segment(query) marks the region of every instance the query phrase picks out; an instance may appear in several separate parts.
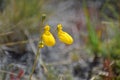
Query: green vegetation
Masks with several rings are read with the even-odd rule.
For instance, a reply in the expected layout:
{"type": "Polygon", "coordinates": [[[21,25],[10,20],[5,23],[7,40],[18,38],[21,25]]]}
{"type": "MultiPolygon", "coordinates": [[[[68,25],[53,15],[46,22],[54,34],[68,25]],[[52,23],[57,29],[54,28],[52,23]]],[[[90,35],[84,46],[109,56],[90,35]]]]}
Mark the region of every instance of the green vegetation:
{"type": "MultiPolygon", "coordinates": [[[[94,56],[93,60],[90,64],[89,66],[90,70],[88,76],[88,80],[94,77],[93,73],[94,69],[95,66],[96,68],[96,62],[101,59],[103,60],[99,63],[103,66],[101,71],[108,73],[108,75],[105,75],[97,74],[97,77],[93,80],[99,80],[96,78],[101,78],[105,80],[120,80],[120,14],[120,5],[119,7],[120,2],[117,2],[117,0],[111,1],[113,0],[106,0],[105,2],[99,10],[100,13],[98,17],[102,19],[97,20],[96,25],[97,23],[101,24],[99,29],[92,21],[87,2],[87,1],[84,0],[81,7],[85,16],[85,21],[87,33],[87,38],[86,38],[88,42],[86,42],[84,50],[87,52],[87,50],[90,50],[91,55],[94,56]]],[[[24,53],[26,50],[26,43],[31,43],[31,39],[30,36],[38,34],[42,34],[41,33],[43,29],[43,22],[45,21],[42,21],[41,17],[42,15],[45,19],[45,16],[43,16],[44,12],[47,16],[46,18],[51,15],[48,12],[43,10],[43,6],[47,5],[47,2],[49,2],[49,0],[4,0],[4,5],[5,5],[3,9],[0,13],[0,49],[1,49],[5,46],[9,47],[11,50],[13,47],[17,47],[15,51],[18,55],[20,53],[24,53]],[[29,32],[30,33],[26,35],[25,31],[29,32]]],[[[42,65],[43,70],[43,74],[46,79],[47,80],[74,80],[71,68],[70,67],[66,73],[58,73],[61,72],[54,69],[54,68],[59,66],[60,65],[66,66],[70,66],[75,63],[75,64],[81,60],[81,58],[79,55],[80,52],[74,51],[78,49],[74,49],[70,51],[69,51],[72,55],[69,57],[72,59],[70,64],[69,62],[63,63],[65,62],[56,65],[56,64],[50,65],[53,63],[48,64],[44,63],[40,63],[46,65],[42,65]],[[47,68],[48,72],[44,72],[44,68],[47,68]]],[[[11,74],[12,70],[16,70],[16,68],[20,69],[21,67],[15,66],[17,65],[9,64],[13,66],[9,68],[8,64],[6,64],[0,70],[0,79],[5,80],[7,79],[6,76],[11,76],[8,74],[11,74]],[[2,69],[6,71],[8,72],[6,72],[2,71],[2,69]]],[[[22,76],[21,80],[23,80],[26,78],[28,78],[33,65],[29,67],[30,71],[24,71],[29,72],[24,74],[24,78],[22,75],[24,73],[19,74],[19,70],[14,74],[12,75],[17,76],[17,72],[21,78],[21,76],[22,76]]],[[[36,77],[37,71],[33,74],[36,67],[34,66],[33,69],[32,75],[35,75],[35,79],[36,77]]],[[[6,55],[1,51],[0,52],[0,56],[1,58],[6,55]]],[[[33,40],[33,42],[38,41],[38,37],[37,39],[33,40]]],[[[35,65],[36,65],[38,63],[36,61],[35,65]]],[[[66,49],[69,45],[65,45],[67,46],[66,49]]],[[[57,39],[56,42],[57,44],[57,39]]]]}

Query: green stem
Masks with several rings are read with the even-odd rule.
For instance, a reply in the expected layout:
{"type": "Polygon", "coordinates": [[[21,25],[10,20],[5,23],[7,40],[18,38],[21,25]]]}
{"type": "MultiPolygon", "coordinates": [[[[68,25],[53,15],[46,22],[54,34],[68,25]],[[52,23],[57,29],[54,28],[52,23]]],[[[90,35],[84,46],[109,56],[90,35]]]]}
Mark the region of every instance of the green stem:
{"type": "MultiPolygon", "coordinates": [[[[34,63],[32,67],[32,71],[29,77],[29,80],[33,80],[31,79],[36,67],[38,59],[39,59],[40,55],[40,49],[42,48],[39,48],[39,42],[38,43],[37,50],[35,59],[34,63]]],[[[41,21],[43,22],[40,23],[43,28],[45,18],[47,17],[45,16],[47,15],[43,14],[42,15],[41,21]]],[[[42,30],[40,28],[40,36],[38,37],[40,37],[39,41],[41,41],[42,39],[41,38],[41,34],[42,30]]],[[[42,63],[42,65],[43,65],[43,64],[42,63]]],[[[44,67],[45,67],[45,66],[44,65],[44,67]]]]}
{"type": "Polygon", "coordinates": [[[38,47],[37,52],[34,63],[32,69],[32,71],[29,77],[29,80],[33,80],[31,79],[33,74],[35,70],[36,65],[40,55],[40,47],[39,49],[38,47]]]}

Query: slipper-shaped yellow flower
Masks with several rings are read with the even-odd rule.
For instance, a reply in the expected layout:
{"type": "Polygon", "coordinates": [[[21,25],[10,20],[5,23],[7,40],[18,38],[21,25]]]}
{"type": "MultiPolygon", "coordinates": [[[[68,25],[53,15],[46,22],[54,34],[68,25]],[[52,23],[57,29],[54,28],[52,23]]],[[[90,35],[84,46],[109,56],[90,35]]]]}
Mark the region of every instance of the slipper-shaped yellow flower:
{"type": "Polygon", "coordinates": [[[44,27],[44,31],[42,35],[42,39],[45,45],[48,46],[54,46],[56,42],[54,37],[53,36],[50,31],[50,27],[51,26],[47,25],[44,27]]]}
{"type": "Polygon", "coordinates": [[[63,31],[62,28],[62,24],[58,24],[57,26],[58,36],[59,40],[64,43],[69,45],[73,43],[73,39],[68,33],[63,31]]]}

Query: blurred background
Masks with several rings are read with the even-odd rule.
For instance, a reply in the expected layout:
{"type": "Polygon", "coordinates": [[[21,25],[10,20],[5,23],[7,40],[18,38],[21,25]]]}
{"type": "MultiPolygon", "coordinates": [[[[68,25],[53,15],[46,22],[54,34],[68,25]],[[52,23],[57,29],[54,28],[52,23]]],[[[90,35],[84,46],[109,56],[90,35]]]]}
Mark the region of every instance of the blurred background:
{"type": "Polygon", "coordinates": [[[0,0],[0,80],[29,80],[30,73],[31,73],[34,62],[37,49],[37,45],[39,41],[40,36],[44,29],[43,29],[46,24],[50,25],[51,29],[51,33],[54,35],[56,42],[55,46],[51,47],[46,46],[41,49],[39,59],[36,66],[31,80],[120,80],[120,24],[119,26],[120,20],[120,0],[0,0]],[[63,24],[63,30],[70,34],[74,38],[74,43],[71,45],[67,45],[60,42],[58,38],[57,31],[57,24],[63,24]],[[41,17],[43,14],[47,17],[42,25],[41,17]]]}

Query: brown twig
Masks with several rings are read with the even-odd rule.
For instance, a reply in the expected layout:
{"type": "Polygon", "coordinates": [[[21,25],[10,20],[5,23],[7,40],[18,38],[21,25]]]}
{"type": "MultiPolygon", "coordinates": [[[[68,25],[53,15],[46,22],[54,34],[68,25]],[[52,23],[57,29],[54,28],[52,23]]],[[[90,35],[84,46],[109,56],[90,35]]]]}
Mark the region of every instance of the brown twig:
{"type": "Polygon", "coordinates": [[[50,63],[46,63],[46,66],[53,66],[64,65],[68,65],[73,63],[69,60],[65,60],[65,61],[56,62],[50,63]]]}
{"type": "Polygon", "coordinates": [[[113,78],[113,73],[111,65],[111,62],[109,58],[105,59],[104,60],[104,69],[108,72],[108,76],[105,76],[104,80],[112,80],[113,78]]]}
{"type": "MultiPolygon", "coordinates": [[[[14,75],[15,76],[19,75],[18,74],[11,72],[6,71],[4,70],[0,70],[1,73],[5,73],[14,75]]],[[[27,76],[23,76],[23,78],[28,79],[28,77],[27,76]]]]}
{"type": "MultiPolygon", "coordinates": [[[[0,46],[11,46],[19,44],[25,44],[29,42],[29,40],[23,40],[23,41],[11,42],[3,44],[0,44],[0,46]]],[[[33,43],[35,41],[38,41],[38,38],[34,39],[32,39],[33,43]]]]}
{"type": "Polygon", "coordinates": [[[0,33],[0,37],[3,36],[9,35],[13,33],[15,33],[11,31],[11,32],[0,33]]]}

